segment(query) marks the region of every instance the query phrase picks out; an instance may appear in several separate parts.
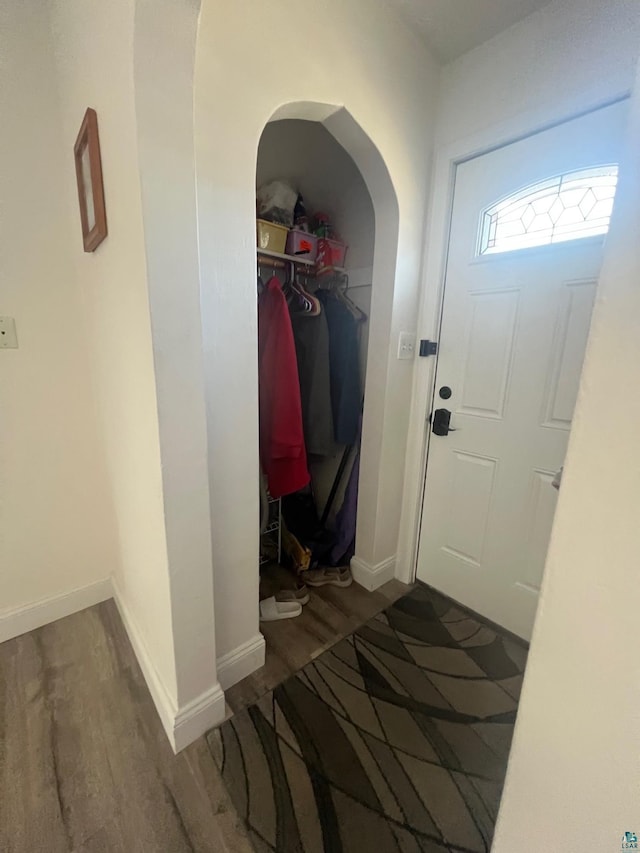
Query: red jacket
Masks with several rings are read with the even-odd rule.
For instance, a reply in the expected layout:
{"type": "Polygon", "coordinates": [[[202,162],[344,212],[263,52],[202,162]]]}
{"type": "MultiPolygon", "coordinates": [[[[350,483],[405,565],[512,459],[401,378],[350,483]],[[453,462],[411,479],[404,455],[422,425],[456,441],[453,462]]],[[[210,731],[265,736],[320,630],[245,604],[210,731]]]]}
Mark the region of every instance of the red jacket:
{"type": "Polygon", "coordinates": [[[278,279],[274,276],[269,281],[258,303],[258,347],[260,422],[260,454],[262,466],[267,477],[270,494],[275,498],[298,491],[309,483],[310,477],[307,467],[303,430],[300,391],[295,346],[288,307],[278,279]]]}

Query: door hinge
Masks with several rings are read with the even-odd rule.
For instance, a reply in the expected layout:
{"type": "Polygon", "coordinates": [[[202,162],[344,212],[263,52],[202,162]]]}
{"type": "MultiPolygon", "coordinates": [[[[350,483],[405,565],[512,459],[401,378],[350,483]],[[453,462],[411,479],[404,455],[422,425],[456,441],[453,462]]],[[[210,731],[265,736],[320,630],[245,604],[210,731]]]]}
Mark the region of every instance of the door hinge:
{"type": "Polygon", "coordinates": [[[420,357],[425,357],[437,354],[437,349],[438,345],[437,342],[423,339],[421,341],[420,339],[419,354],[420,357]]]}

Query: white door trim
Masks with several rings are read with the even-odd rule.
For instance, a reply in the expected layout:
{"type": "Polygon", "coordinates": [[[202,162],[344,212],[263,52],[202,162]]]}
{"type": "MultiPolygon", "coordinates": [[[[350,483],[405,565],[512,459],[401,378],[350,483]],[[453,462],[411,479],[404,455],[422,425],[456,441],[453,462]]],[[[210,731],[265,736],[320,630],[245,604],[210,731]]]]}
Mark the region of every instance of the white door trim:
{"type": "MultiPolygon", "coordinates": [[[[543,131],[626,99],[630,96],[630,89],[611,93],[610,97],[594,101],[587,97],[571,106],[563,105],[552,110],[530,110],[481,131],[446,144],[436,145],[432,177],[431,194],[425,232],[422,267],[422,280],[418,313],[418,338],[438,339],[442,309],[456,171],[459,164],[543,131]]],[[[430,433],[426,426],[433,399],[436,358],[417,358],[414,371],[401,520],[395,577],[406,583],[413,583],[416,578],[420,529],[423,499],[426,487],[426,470],[430,433]]]]}

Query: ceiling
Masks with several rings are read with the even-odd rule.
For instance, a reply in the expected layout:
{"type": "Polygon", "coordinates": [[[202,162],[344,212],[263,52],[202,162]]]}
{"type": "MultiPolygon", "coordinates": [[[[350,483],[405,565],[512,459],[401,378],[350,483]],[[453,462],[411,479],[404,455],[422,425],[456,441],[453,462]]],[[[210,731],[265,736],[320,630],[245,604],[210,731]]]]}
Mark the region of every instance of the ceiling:
{"type": "Polygon", "coordinates": [[[445,64],[486,41],[538,9],[547,5],[551,0],[390,0],[391,5],[395,5],[410,27],[417,31],[433,54],[445,64]]]}

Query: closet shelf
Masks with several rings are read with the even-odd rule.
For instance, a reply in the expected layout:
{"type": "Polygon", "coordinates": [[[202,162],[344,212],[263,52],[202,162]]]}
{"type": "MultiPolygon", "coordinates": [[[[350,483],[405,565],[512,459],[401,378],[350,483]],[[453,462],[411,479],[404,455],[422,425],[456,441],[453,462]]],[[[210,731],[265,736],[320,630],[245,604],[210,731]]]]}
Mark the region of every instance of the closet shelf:
{"type": "Polygon", "coordinates": [[[270,250],[264,249],[257,247],[256,250],[257,254],[289,262],[291,262],[307,266],[313,266],[314,262],[300,256],[289,255],[284,253],[275,252],[270,250]]]}
{"type": "MultiPolygon", "coordinates": [[[[309,267],[314,266],[315,262],[302,257],[303,256],[290,255],[256,247],[256,255],[268,257],[309,267]]],[[[345,272],[345,268],[341,267],[334,267],[335,271],[341,273],[345,272]]]]}

